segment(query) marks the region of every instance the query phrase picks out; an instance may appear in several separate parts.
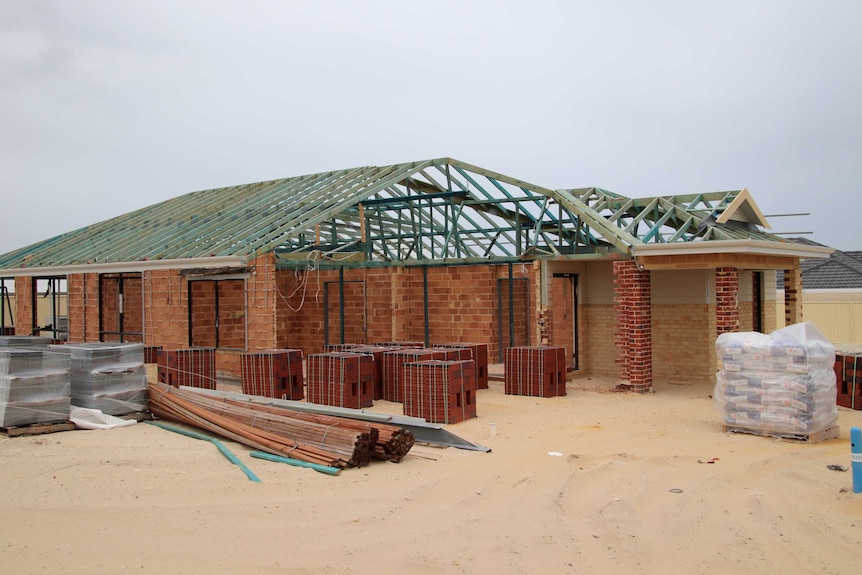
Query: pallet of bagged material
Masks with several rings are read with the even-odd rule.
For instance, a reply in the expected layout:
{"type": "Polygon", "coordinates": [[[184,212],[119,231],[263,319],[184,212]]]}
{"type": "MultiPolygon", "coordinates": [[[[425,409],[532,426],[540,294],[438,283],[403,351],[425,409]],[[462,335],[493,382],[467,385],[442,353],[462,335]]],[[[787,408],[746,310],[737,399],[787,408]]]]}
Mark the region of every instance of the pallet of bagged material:
{"type": "Polygon", "coordinates": [[[68,421],[63,422],[39,423],[14,427],[0,427],[0,433],[9,437],[25,436],[75,430],[77,425],[68,421]]]}
{"type": "Polygon", "coordinates": [[[736,425],[723,424],[722,428],[723,432],[740,433],[791,440],[806,443],[814,444],[825,440],[837,438],[839,435],[839,426],[833,426],[817,432],[811,433],[786,433],[754,429],[736,425]]]}

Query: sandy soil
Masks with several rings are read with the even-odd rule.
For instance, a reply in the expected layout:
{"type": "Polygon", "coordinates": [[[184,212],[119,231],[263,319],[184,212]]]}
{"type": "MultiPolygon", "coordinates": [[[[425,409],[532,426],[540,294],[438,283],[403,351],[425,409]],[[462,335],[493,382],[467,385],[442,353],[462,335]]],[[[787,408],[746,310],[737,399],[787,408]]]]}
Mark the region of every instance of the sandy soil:
{"type": "MultiPolygon", "coordinates": [[[[6,573],[612,573],[859,573],[862,554],[862,494],[853,494],[851,474],[828,470],[827,464],[850,465],[849,427],[862,425],[862,412],[840,409],[841,438],[812,445],[757,436],[723,433],[707,387],[657,386],[655,394],[634,395],[607,393],[608,382],[582,379],[571,383],[567,397],[547,399],[505,396],[499,381],[478,393],[479,418],[448,427],[458,435],[493,448],[491,453],[417,446],[402,464],[378,462],[366,468],[347,470],[337,477],[251,458],[246,447],[226,443],[263,481],[253,484],[210,445],[145,424],[107,431],[77,431],[38,436],[0,439],[0,564],[6,573]]],[[[381,401],[377,409],[394,412],[399,406],[381,401]]]]}

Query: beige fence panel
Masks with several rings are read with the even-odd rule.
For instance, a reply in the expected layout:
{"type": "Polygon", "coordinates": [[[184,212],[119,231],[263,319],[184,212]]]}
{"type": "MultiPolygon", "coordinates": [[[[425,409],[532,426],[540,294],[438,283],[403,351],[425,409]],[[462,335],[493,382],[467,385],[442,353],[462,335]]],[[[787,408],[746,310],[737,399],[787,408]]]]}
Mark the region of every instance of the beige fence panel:
{"type": "MultiPolygon", "coordinates": [[[[832,343],[839,343],[862,344],[862,302],[807,302],[803,301],[803,320],[812,321],[832,343]]],[[[784,306],[783,301],[776,301],[777,327],[784,327],[784,306]]]]}

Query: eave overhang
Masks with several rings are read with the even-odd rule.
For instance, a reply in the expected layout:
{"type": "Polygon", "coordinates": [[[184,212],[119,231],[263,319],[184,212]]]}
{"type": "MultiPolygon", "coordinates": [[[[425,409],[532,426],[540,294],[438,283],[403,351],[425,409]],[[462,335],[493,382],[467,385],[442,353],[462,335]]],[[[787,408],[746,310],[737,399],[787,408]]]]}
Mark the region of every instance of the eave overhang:
{"type": "Polygon", "coordinates": [[[74,265],[25,268],[14,268],[0,269],[0,277],[43,277],[95,273],[101,274],[110,273],[128,273],[170,269],[239,268],[244,268],[247,262],[246,258],[238,256],[214,256],[202,258],[151,260],[124,262],[91,263],[74,265]]]}
{"type": "Polygon", "coordinates": [[[706,242],[690,242],[659,244],[642,244],[632,246],[632,256],[637,257],[727,254],[737,254],[788,257],[804,259],[811,258],[828,258],[835,249],[824,246],[813,246],[788,242],[776,242],[761,240],[715,240],[706,242]]]}

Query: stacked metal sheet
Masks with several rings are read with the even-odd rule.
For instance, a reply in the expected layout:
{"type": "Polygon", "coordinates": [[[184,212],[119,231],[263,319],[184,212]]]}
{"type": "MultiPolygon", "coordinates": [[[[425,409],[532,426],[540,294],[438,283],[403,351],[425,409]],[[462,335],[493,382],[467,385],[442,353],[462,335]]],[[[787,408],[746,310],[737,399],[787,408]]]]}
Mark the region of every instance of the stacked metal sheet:
{"type": "Polygon", "coordinates": [[[110,415],[120,415],[147,410],[147,378],[144,363],[144,345],[139,343],[81,343],[49,346],[50,350],[69,354],[70,361],[71,404],[81,407],[98,410],[110,415]]]}
{"type": "Polygon", "coordinates": [[[34,424],[67,421],[69,417],[70,403],[70,383],[68,358],[63,355],[53,354],[46,350],[17,347],[0,348],[0,427],[9,428],[34,424]]]}
{"type": "Polygon", "coordinates": [[[0,348],[13,348],[22,347],[45,348],[52,343],[52,339],[47,337],[33,336],[13,336],[0,336],[0,348]]]}

